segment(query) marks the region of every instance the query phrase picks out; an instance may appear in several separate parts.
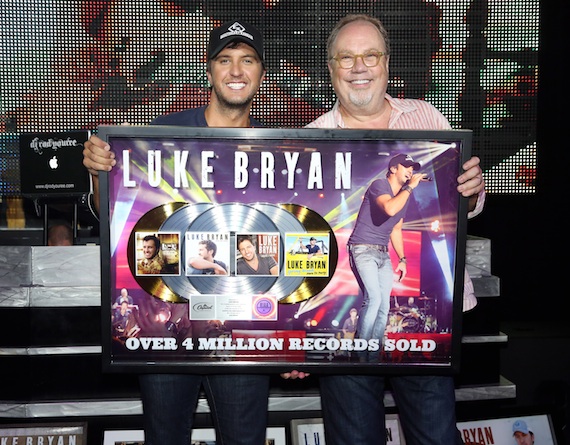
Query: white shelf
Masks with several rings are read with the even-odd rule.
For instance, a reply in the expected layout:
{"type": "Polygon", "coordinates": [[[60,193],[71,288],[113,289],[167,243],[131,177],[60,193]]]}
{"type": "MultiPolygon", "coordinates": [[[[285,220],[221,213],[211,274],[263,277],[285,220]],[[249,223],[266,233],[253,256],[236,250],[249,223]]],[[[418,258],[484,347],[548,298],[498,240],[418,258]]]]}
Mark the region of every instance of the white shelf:
{"type": "MultiPolygon", "coordinates": [[[[62,400],[47,402],[11,403],[7,401],[0,401],[0,418],[36,418],[69,417],[110,416],[142,415],[142,403],[140,399],[111,400],[99,400],[68,401],[62,400]]],[[[517,397],[515,384],[502,377],[499,383],[480,386],[459,387],[456,391],[456,402],[480,401],[485,400],[510,399],[517,397]]],[[[270,393],[268,409],[271,412],[287,412],[320,411],[321,407],[319,394],[316,392],[292,395],[284,395],[277,393],[270,393]]],[[[197,413],[208,413],[209,409],[207,401],[203,396],[198,402],[197,413]]],[[[387,392],[384,401],[386,407],[394,407],[395,403],[391,393],[387,392]]]]}

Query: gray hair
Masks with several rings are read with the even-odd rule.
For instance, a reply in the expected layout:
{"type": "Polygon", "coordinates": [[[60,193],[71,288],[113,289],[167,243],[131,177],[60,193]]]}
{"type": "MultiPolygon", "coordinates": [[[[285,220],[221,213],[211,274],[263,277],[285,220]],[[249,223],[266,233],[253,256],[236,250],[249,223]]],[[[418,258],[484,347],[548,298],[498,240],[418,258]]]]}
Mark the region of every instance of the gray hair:
{"type": "Polygon", "coordinates": [[[332,52],[332,48],[337,38],[339,33],[344,26],[357,21],[364,21],[372,24],[379,32],[384,41],[386,55],[390,55],[390,43],[389,36],[387,31],[379,19],[366,14],[349,14],[339,20],[330,33],[327,42],[327,60],[329,60],[335,56],[332,52]]]}

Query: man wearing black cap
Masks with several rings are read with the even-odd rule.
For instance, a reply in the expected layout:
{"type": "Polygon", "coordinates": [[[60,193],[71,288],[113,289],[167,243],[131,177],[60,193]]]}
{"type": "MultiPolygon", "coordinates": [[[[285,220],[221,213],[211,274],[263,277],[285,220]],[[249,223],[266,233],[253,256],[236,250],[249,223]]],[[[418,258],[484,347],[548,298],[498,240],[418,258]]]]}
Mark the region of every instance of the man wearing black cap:
{"type": "MultiPolygon", "coordinates": [[[[269,383],[269,375],[238,375],[146,374],[139,376],[143,405],[145,445],[189,445],[194,413],[202,384],[206,393],[217,436],[216,442],[228,445],[265,445],[269,383]]],[[[265,76],[263,38],[259,31],[249,24],[239,21],[231,21],[211,31],[207,54],[207,76],[211,86],[211,102],[206,106],[157,117],[151,124],[203,127],[257,127],[262,125],[250,116],[252,102],[265,76]]],[[[94,187],[95,205],[98,210],[98,171],[110,171],[115,164],[115,156],[108,143],[93,135],[85,145],[83,163],[92,175],[94,187]]]]}
{"type": "Polygon", "coordinates": [[[262,36],[256,28],[244,22],[231,21],[211,31],[207,52],[207,63],[206,74],[211,87],[211,94],[210,103],[206,106],[157,117],[151,124],[162,125],[175,125],[208,127],[259,127],[260,123],[252,119],[249,115],[253,99],[257,93],[265,74],[263,41],[262,36]]]}
{"type": "MultiPolygon", "coordinates": [[[[352,232],[348,240],[349,258],[350,264],[362,290],[364,297],[357,330],[360,339],[383,339],[390,305],[389,301],[393,280],[392,265],[388,251],[390,241],[399,259],[395,272],[400,272],[400,280],[404,278],[407,272],[402,231],[404,217],[413,191],[426,176],[424,173],[413,173],[421,167],[409,154],[398,154],[389,160],[386,177],[372,182],[365,194],[352,232]]],[[[379,362],[379,353],[367,353],[364,359],[379,362]]]]}
{"type": "MultiPolygon", "coordinates": [[[[253,98],[257,93],[265,75],[263,38],[260,32],[251,25],[240,21],[231,21],[211,31],[207,52],[206,74],[211,87],[210,103],[208,105],[160,116],[152,121],[150,125],[175,125],[195,127],[260,127],[261,123],[252,118],[250,114],[253,98]]],[[[96,136],[92,136],[84,148],[84,165],[92,175],[96,209],[99,205],[99,190],[98,171],[110,171],[115,164],[115,155],[108,144],[96,136]]]]}

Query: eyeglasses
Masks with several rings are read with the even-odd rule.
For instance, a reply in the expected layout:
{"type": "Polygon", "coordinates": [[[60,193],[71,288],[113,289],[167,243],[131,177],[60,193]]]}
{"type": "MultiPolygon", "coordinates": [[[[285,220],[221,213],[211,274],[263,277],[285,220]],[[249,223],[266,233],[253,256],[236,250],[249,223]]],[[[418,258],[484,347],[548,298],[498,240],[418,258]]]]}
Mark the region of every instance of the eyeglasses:
{"type": "Polygon", "coordinates": [[[377,51],[371,51],[364,54],[357,54],[341,53],[336,56],[331,58],[338,62],[339,66],[344,69],[350,69],[355,65],[358,58],[361,58],[365,66],[370,68],[378,65],[382,56],[386,55],[386,53],[377,51]]]}

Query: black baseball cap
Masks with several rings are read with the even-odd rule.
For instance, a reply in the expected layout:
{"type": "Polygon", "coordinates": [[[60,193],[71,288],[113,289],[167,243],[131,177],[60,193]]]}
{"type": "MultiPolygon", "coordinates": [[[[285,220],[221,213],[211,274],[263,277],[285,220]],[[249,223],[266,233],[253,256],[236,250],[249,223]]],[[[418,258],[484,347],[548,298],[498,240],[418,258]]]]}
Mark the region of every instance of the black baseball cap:
{"type": "Polygon", "coordinates": [[[389,168],[393,166],[397,166],[399,164],[403,165],[404,167],[408,167],[412,166],[414,170],[419,170],[421,166],[420,167],[420,163],[414,161],[412,157],[410,155],[406,154],[398,154],[391,159],[389,163],[389,168]]]}
{"type": "Polygon", "coordinates": [[[216,28],[211,31],[207,51],[207,60],[210,60],[218,55],[226,46],[232,42],[243,42],[253,47],[259,56],[264,65],[264,54],[263,37],[259,30],[250,24],[242,21],[229,21],[216,28]]]}

